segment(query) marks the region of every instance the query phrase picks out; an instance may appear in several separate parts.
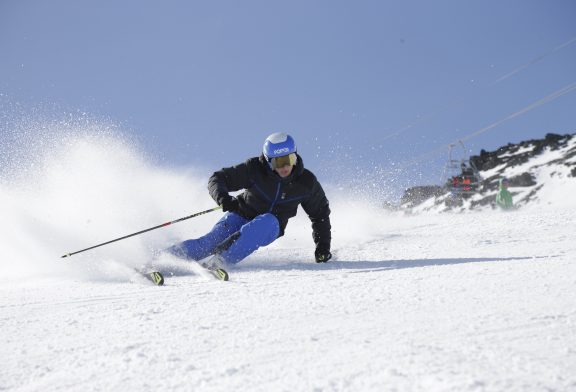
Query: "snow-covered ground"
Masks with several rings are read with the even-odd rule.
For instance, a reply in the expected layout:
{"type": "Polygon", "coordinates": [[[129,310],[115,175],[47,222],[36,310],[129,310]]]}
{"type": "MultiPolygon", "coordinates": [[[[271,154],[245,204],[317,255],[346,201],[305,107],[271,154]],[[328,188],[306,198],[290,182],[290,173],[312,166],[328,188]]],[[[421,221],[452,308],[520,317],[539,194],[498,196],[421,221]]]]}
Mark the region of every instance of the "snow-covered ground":
{"type": "Polygon", "coordinates": [[[129,148],[95,140],[71,144],[39,162],[32,175],[0,182],[0,209],[1,223],[0,272],[4,278],[0,291],[0,390],[21,391],[234,391],[576,391],[576,210],[571,199],[561,205],[541,203],[507,213],[492,211],[407,216],[383,211],[331,193],[335,261],[322,266],[314,263],[310,228],[303,211],[290,223],[285,236],[230,270],[231,281],[219,282],[197,273],[195,267],[177,260],[168,260],[182,272],[167,279],[165,286],[156,287],[131,273],[129,267],[149,258],[149,249],[203,233],[220,217],[218,212],[62,260],[63,254],[211,207],[204,182],[193,174],[153,167],[129,148]]]}

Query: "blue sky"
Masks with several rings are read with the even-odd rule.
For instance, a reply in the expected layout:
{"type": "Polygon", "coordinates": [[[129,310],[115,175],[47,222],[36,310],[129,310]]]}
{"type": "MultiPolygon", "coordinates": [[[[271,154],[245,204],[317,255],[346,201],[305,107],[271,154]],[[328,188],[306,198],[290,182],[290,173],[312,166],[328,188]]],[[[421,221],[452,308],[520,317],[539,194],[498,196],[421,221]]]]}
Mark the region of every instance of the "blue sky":
{"type": "MultiPolygon", "coordinates": [[[[294,135],[306,165],[323,178],[394,182],[400,187],[413,183],[439,182],[449,143],[484,128],[575,82],[576,74],[576,4],[573,0],[447,1],[135,1],[0,1],[0,95],[5,105],[17,104],[25,110],[49,106],[60,115],[82,112],[114,122],[139,138],[152,153],[169,165],[204,167],[208,172],[258,154],[268,133],[286,131],[294,135]],[[390,170],[434,150],[441,151],[414,165],[406,167],[399,180],[390,170]]],[[[465,142],[472,153],[531,138],[542,138],[546,132],[576,133],[576,91],[571,91],[465,142]]]]}

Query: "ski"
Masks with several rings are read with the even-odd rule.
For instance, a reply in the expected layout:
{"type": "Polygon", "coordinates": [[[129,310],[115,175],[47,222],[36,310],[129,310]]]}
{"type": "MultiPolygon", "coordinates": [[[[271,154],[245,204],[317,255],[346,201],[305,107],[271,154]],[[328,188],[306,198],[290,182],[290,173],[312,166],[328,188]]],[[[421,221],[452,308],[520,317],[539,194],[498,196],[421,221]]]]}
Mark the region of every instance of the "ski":
{"type": "Polygon", "coordinates": [[[223,281],[227,281],[229,280],[229,276],[226,270],[225,270],[221,268],[218,268],[214,270],[210,270],[211,273],[218,279],[223,281]]]}
{"type": "Polygon", "coordinates": [[[217,279],[223,281],[228,281],[229,279],[229,275],[225,269],[216,267],[210,265],[206,263],[198,263],[209,272],[217,279]]]}
{"type": "Polygon", "coordinates": [[[153,283],[158,286],[162,286],[164,283],[164,279],[163,274],[157,271],[146,271],[134,270],[138,273],[145,278],[153,283]]]}
{"type": "MultiPolygon", "coordinates": [[[[137,273],[153,283],[158,286],[162,286],[164,283],[164,277],[162,273],[158,271],[144,271],[136,269],[135,270],[137,273]]],[[[199,263],[202,267],[206,269],[209,273],[217,279],[223,281],[229,281],[229,275],[225,269],[216,267],[212,267],[205,263],[199,263]]]]}

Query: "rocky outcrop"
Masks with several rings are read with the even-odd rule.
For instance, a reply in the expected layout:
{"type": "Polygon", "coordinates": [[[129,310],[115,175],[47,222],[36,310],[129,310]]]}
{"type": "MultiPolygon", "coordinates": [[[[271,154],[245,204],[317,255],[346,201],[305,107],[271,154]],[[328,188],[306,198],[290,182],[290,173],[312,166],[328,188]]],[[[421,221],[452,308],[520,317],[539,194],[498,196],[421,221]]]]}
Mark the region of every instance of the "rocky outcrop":
{"type": "Polygon", "coordinates": [[[440,186],[418,186],[409,188],[405,191],[401,199],[401,205],[406,206],[410,208],[422,203],[426,200],[432,197],[438,197],[442,195],[446,192],[445,188],[440,186]]]}
{"type": "Polygon", "coordinates": [[[574,135],[560,135],[549,133],[543,139],[523,141],[517,144],[510,143],[492,152],[488,152],[482,149],[479,155],[470,157],[470,163],[476,167],[480,171],[486,171],[502,165],[511,166],[518,166],[527,162],[530,158],[540,154],[547,149],[553,151],[565,145],[574,135]]]}

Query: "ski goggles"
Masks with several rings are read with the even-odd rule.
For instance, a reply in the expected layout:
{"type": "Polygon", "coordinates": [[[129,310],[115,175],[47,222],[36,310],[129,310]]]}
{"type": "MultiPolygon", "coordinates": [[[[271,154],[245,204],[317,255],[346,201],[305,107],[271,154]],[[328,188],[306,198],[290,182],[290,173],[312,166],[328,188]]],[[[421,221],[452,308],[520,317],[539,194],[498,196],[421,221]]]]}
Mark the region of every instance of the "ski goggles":
{"type": "Polygon", "coordinates": [[[283,156],[272,158],[269,161],[270,165],[272,169],[276,169],[281,168],[285,166],[293,166],[296,164],[297,158],[296,153],[290,153],[290,154],[283,156]]]}

